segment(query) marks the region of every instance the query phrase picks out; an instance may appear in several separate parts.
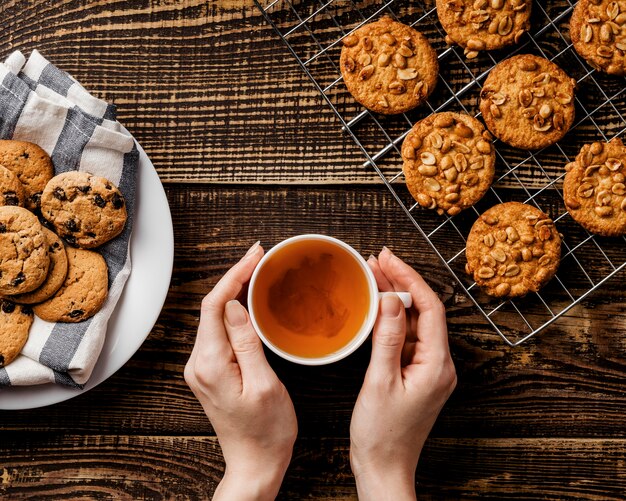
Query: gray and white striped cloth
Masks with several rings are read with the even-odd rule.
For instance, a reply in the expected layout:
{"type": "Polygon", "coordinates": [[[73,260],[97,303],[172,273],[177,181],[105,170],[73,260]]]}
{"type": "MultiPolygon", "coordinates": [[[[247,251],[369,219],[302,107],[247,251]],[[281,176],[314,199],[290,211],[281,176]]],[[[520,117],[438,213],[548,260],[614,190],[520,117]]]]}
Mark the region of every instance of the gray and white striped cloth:
{"type": "Polygon", "coordinates": [[[102,309],[94,316],[86,321],[74,324],[46,322],[36,317],[31,329],[28,341],[17,359],[0,370],[0,387],[11,385],[32,385],[50,382],[80,388],[88,381],[103,346],[108,321],[120,296],[131,269],[129,247],[132,228],[139,154],[134,140],[116,120],[116,107],[91,95],[73,78],[47,61],[39,52],[33,51],[28,60],[19,52],[14,52],[0,67],[0,138],[25,140],[38,144],[51,156],[56,174],[72,170],[86,171],[109,179],[119,187],[125,198],[129,217],[122,234],[98,249],[106,260],[109,270],[109,295],[102,309]]]}

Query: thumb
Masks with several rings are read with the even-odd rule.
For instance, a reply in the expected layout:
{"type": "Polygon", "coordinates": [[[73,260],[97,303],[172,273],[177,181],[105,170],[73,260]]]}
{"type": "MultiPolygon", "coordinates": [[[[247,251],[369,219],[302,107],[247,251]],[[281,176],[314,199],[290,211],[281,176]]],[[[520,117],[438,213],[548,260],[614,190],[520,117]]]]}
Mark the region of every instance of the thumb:
{"type": "Polygon", "coordinates": [[[385,293],[381,299],[379,309],[379,315],[373,331],[372,351],[370,365],[368,369],[377,372],[381,372],[387,375],[399,374],[401,366],[401,356],[406,334],[406,317],[403,304],[397,295],[393,293],[385,293]]]}
{"type": "Polygon", "coordinates": [[[269,373],[274,374],[268,363],[264,353],[261,340],[256,333],[245,308],[236,300],[231,300],[225,304],[224,322],[225,328],[235,357],[240,368],[244,385],[246,381],[251,382],[256,379],[266,377],[269,373]]]}

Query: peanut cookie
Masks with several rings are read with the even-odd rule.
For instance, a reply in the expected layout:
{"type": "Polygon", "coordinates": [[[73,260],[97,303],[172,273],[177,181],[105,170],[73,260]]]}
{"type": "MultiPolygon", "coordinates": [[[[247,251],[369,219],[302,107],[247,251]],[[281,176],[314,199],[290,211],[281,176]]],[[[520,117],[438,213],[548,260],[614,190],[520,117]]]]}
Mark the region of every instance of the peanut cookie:
{"type": "Polygon", "coordinates": [[[494,206],[481,215],[474,224],[467,239],[466,254],[467,260],[466,271],[487,294],[496,297],[522,297],[531,291],[537,292],[554,276],[560,263],[561,249],[561,238],[552,221],[547,215],[535,207],[517,202],[508,202],[494,206]]]}
{"type": "Polygon", "coordinates": [[[106,299],[108,292],[108,269],[104,258],[98,253],[86,250],[67,247],[68,271],[64,283],[54,296],[42,303],[33,307],[35,314],[44,320],[52,322],[79,322],[87,319],[98,312],[106,299]]]}
{"type": "Polygon", "coordinates": [[[618,236],[626,234],[626,147],[619,138],[613,138],[609,143],[596,142],[591,144],[584,145],[574,161],[568,164],[563,188],[565,205],[572,218],[589,231],[593,233],[605,236],[618,236]]]}
{"type": "Polygon", "coordinates": [[[512,57],[499,63],[488,75],[480,95],[480,110],[488,128],[497,138],[514,147],[531,150],[543,148],[560,140],[568,131],[574,120],[574,93],[576,82],[555,64],[546,59],[532,55],[526,54],[512,57]]]}
{"type": "Polygon", "coordinates": [[[9,140],[0,140],[0,165],[2,165],[15,173],[22,184],[26,195],[25,207],[29,209],[34,210],[38,208],[41,194],[48,181],[53,177],[54,173],[53,165],[47,153],[41,148],[35,144],[23,141],[9,140]]]}
{"type": "Polygon", "coordinates": [[[455,43],[464,48],[465,56],[470,59],[477,57],[480,51],[497,49],[519,42],[520,38],[530,27],[530,20],[532,0],[436,0],[437,14],[442,25],[447,34],[446,42],[450,44],[455,43]]]}
{"type": "Polygon", "coordinates": [[[23,187],[16,174],[12,171],[0,165],[0,205],[15,206],[23,206],[25,201],[25,193],[23,187]]]}
{"type": "Polygon", "coordinates": [[[438,74],[438,62],[436,53],[423,35],[412,28],[384,16],[378,21],[362,26],[344,39],[340,62],[341,71],[348,90],[357,101],[370,110],[385,114],[395,114],[408,111],[423,103],[434,89],[438,74]]]}
{"type": "Polygon", "coordinates": [[[20,353],[28,338],[30,326],[33,324],[33,310],[28,306],[17,305],[8,299],[0,299],[0,368],[10,364],[20,353]]]}
{"type": "Polygon", "coordinates": [[[57,233],[71,245],[83,248],[93,248],[101,245],[118,235],[123,229],[127,218],[127,214],[124,199],[117,187],[105,178],[94,176],[86,172],[71,171],[55,176],[46,186],[41,198],[41,210],[43,217],[53,225],[57,233]]]}
{"type": "Polygon", "coordinates": [[[11,296],[12,300],[18,303],[25,304],[32,304],[39,303],[49,298],[56,293],[63,283],[67,274],[68,264],[67,256],[63,242],[56,234],[44,227],[43,229],[46,237],[50,259],[50,264],[48,274],[44,282],[36,289],[28,293],[11,296]]]}
{"type": "Polygon", "coordinates": [[[622,1],[596,0],[580,0],[575,6],[570,23],[570,37],[577,52],[593,67],[609,74],[622,76],[626,74],[626,2],[622,1]]]}
{"type": "Polygon", "coordinates": [[[43,229],[36,216],[26,209],[20,207],[6,206],[0,206],[0,295],[8,295],[17,294],[31,291],[40,286],[46,278],[49,266],[49,259],[45,236],[43,229]]]}
{"type": "Polygon", "coordinates": [[[405,139],[402,147],[403,169],[408,189],[419,204],[424,207],[434,209],[440,214],[446,213],[453,216],[480,200],[491,185],[495,170],[495,152],[491,142],[491,135],[478,120],[468,114],[451,112],[445,112],[431,115],[417,123],[411,130],[405,139]]]}

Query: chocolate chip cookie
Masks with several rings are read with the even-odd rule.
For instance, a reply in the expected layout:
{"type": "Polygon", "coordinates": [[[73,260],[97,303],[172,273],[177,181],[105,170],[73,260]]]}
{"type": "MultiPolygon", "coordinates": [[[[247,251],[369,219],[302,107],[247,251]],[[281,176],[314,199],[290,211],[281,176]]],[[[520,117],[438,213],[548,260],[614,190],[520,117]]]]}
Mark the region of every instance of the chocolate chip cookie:
{"type": "Polygon", "coordinates": [[[104,258],[98,253],[86,250],[67,247],[68,271],[64,283],[54,296],[42,303],[33,307],[35,314],[44,320],[52,322],[69,322],[76,323],[87,319],[99,311],[108,294],[108,270],[104,258]]]}
{"type": "Polygon", "coordinates": [[[423,35],[407,25],[394,21],[388,17],[383,17],[378,21],[364,25],[344,38],[340,61],[340,66],[344,81],[348,90],[357,101],[370,110],[385,114],[395,114],[408,111],[423,103],[434,89],[438,74],[438,62],[436,53],[423,35]]]}
{"type": "Polygon", "coordinates": [[[561,139],[573,124],[575,111],[574,106],[574,94],[576,82],[555,64],[547,59],[527,54],[512,57],[501,62],[489,73],[480,95],[480,110],[487,127],[497,138],[514,147],[531,150],[539,149],[553,144],[561,139]]]}
{"type": "Polygon", "coordinates": [[[626,74],[626,4],[622,1],[598,0],[579,0],[575,6],[570,23],[570,37],[576,50],[592,67],[609,74],[622,76],[626,74]]]}
{"type": "Polygon", "coordinates": [[[36,144],[23,141],[9,140],[0,140],[0,164],[15,173],[22,184],[26,195],[25,207],[31,210],[36,210],[39,206],[39,201],[43,190],[47,183],[54,176],[54,169],[50,158],[46,152],[36,144]]]}
{"type": "Polygon", "coordinates": [[[32,304],[39,303],[49,298],[56,293],[64,282],[67,274],[68,262],[65,247],[62,241],[56,234],[44,227],[43,229],[46,237],[50,259],[50,264],[48,274],[44,282],[36,289],[28,293],[11,296],[12,300],[18,303],[25,304],[32,304]]]}
{"type": "Polygon", "coordinates": [[[455,43],[464,48],[465,56],[469,59],[477,57],[480,51],[498,49],[518,42],[523,34],[530,28],[532,0],[436,0],[437,14],[442,25],[447,34],[446,42],[450,44],[455,43]]]}
{"type": "Polygon", "coordinates": [[[17,305],[13,302],[7,299],[0,299],[0,368],[10,364],[20,353],[28,338],[30,326],[33,324],[33,310],[28,306],[17,305]]]}
{"type": "Polygon", "coordinates": [[[53,225],[57,233],[71,245],[83,248],[95,248],[114,238],[123,230],[127,217],[125,201],[118,188],[105,178],[92,175],[86,172],[71,171],[56,176],[46,185],[41,198],[41,211],[44,218],[53,225]]]}
{"type": "Polygon", "coordinates": [[[43,229],[36,216],[26,209],[20,207],[6,206],[0,206],[0,295],[12,295],[32,291],[41,285],[47,276],[49,265],[48,249],[43,229]]]}
{"type": "Polygon", "coordinates": [[[561,249],[561,238],[552,221],[545,213],[535,207],[517,202],[507,202],[493,207],[482,214],[475,222],[468,237],[466,247],[466,271],[487,294],[496,297],[517,297],[526,295],[530,291],[539,291],[555,274],[560,263],[561,249]]]}
{"type": "Polygon", "coordinates": [[[25,201],[25,193],[22,185],[14,172],[0,165],[0,206],[6,205],[9,206],[23,206],[25,201]]]}
{"type": "Polygon", "coordinates": [[[567,173],[565,177],[563,190],[565,205],[571,217],[589,231],[596,234],[606,236],[618,236],[626,234],[626,147],[620,138],[613,138],[609,143],[597,142],[583,146],[575,160],[566,166],[567,173]]]}
{"type": "Polygon", "coordinates": [[[495,170],[495,153],[491,140],[491,136],[477,119],[465,113],[445,112],[431,115],[417,123],[411,130],[402,144],[403,170],[408,189],[419,204],[424,207],[437,210],[439,214],[455,215],[480,200],[492,183],[495,170]]]}

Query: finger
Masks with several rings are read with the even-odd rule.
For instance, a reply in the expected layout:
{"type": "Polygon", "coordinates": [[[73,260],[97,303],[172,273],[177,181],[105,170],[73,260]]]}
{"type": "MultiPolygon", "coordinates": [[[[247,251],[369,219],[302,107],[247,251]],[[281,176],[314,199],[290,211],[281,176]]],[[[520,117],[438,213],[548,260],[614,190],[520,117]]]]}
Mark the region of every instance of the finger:
{"type": "Polygon", "coordinates": [[[224,325],[223,314],[228,295],[232,295],[231,299],[237,296],[245,283],[249,280],[255,267],[263,254],[263,250],[257,241],[249,250],[245,256],[224,275],[209,294],[202,301],[200,318],[197,336],[191,356],[194,365],[210,368],[218,372],[223,371],[228,364],[233,362],[234,356],[224,325]]]}
{"type": "MultiPolygon", "coordinates": [[[[200,323],[198,331],[198,340],[202,340],[216,330],[215,327],[223,324],[224,309],[227,302],[238,297],[245,285],[250,279],[255,268],[263,255],[263,250],[257,241],[249,250],[246,255],[225,274],[218,282],[210,293],[203,300],[202,305],[200,323]]],[[[221,340],[222,344],[227,342],[225,331],[221,329],[222,333],[221,340]]]]}
{"type": "Polygon", "coordinates": [[[405,339],[405,315],[404,306],[400,299],[394,294],[384,294],[380,301],[379,315],[373,330],[372,351],[368,372],[386,376],[396,376],[400,374],[401,362],[401,355],[405,339]]]}
{"type": "Polygon", "coordinates": [[[390,292],[394,290],[392,285],[382,271],[380,267],[376,258],[372,254],[367,261],[368,264],[373,273],[376,280],[379,291],[384,292],[390,292]]]}
{"type": "Polygon", "coordinates": [[[225,305],[224,324],[233,353],[241,370],[244,390],[248,386],[275,376],[275,374],[268,363],[263,350],[262,343],[253,326],[246,310],[237,300],[231,300],[225,305]]]}
{"type": "MultiPolygon", "coordinates": [[[[384,292],[389,292],[394,291],[394,288],[382,271],[375,256],[371,255],[367,262],[372,270],[376,280],[379,291],[384,292]]],[[[416,331],[417,315],[414,310],[408,309],[406,313],[408,316],[406,324],[406,334],[407,340],[415,341],[417,338],[416,331]]]]}
{"type": "Polygon", "coordinates": [[[381,269],[396,290],[408,291],[412,295],[413,305],[419,315],[417,322],[417,334],[419,341],[425,343],[426,347],[449,351],[445,310],[437,295],[417,272],[397,257],[389,249],[385,248],[380,254],[378,261],[381,269]]]}

